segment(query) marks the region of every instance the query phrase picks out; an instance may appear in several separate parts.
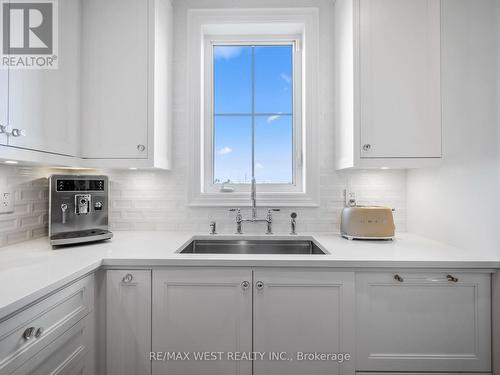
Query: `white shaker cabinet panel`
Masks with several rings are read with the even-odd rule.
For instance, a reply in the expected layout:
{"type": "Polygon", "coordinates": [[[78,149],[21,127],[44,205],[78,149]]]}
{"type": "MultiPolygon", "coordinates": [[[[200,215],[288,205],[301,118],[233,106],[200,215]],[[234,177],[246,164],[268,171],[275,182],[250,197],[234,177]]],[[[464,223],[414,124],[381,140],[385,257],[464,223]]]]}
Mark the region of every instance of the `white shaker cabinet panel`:
{"type": "Polygon", "coordinates": [[[106,321],[106,375],[124,375],[151,374],[151,364],[149,360],[149,354],[151,350],[151,270],[107,270],[106,275],[106,294],[107,298],[106,321]]]}
{"type": "Polygon", "coordinates": [[[441,91],[441,19],[440,0],[338,0],[335,5],[336,49],[335,65],[336,85],[337,168],[410,168],[432,166],[438,164],[442,156],[441,91]]]}
{"type": "Polygon", "coordinates": [[[254,326],[254,351],[266,353],[266,360],[254,362],[254,375],[301,375],[305,374],[320,375],[343,375],[354,374],[354,273],[345,272],[282,270],[255,270],[254,275],[254,300],[253,304],[254,326]],[[350,354],[350,360],[300,360],[300,353],[333,353],[350,354]],[[268,360],[267,354],[285,352],[292,361],[268,360]]]}
{"type": "Polygon", "coordinates": [[[83,5],[83,22],[82,129],[82,156],[94,158],[147,158],[148,136],[148,35],[148,0],[84,0],[83,5]]]}
{"type": "MultiPolygon", "coordinates": [[[[9,126],[13,129],[24,130],[25,136],[9,136],[8,145],[20,149],[39,151],[46,153],[73,156],[78,156],[80,109],[80,57],[81,17],[80,0],[65,0],[58,2],[58,35],[59,39],[58,68],[50,70],[45,69],[31,70],[10,69],[9,76],[9,126]]],[[[23,154],[19,153],[18,158],[23,160],[23,154]]]]}
{"type": "Polygon", "coordinates": [[[491,372],[491,312],[490,275],[471,273],[415,273],[361,273],[356,276],[357,322],[357,371],[441,372],[491,372]]]}
{"type": "Polygon", "coordinates": [[[360,0],[360,122],[361,158],[410,158],[441,157],[441,111],[440,88],[440,0],[360,0]],[[371,145],[366,151],[364,145],[371,145]]]}
{"type": "Polygon", "coordinates": [[[190,352],[190,360],[153,361],[153,374],[192,375],[252,375],[252,363],[248,361],[227,361],[227,352],[252,352],[252,274],[250,269],[229,269],[177,268],[153,271],[153,351],[170,352],[190,352]],[[214,360],[197,360],[193,357],[195,352],[222,352],[222,358],[214,360]]]}
{"type": "Polygon", "coordinates": [[[83,5],[83,26],[82,49],[83,53],[82,84],[82,99],[81,154],[84,166],[117,168],[138,167],[170,168],[171,102],[172,79],[171,75],[173,22],[172,15],[172,3],[168,0],[84,0],[83,5]]]}
{"type": "Polygon", "coordinates": [[[7,135],[3,131],[4,127],[8,127],[8,85],[9,71],[6,69],[0,69],[0,126],[3,128],[0,128],[0,145],[4,145],[7,144],[7,135]]]}

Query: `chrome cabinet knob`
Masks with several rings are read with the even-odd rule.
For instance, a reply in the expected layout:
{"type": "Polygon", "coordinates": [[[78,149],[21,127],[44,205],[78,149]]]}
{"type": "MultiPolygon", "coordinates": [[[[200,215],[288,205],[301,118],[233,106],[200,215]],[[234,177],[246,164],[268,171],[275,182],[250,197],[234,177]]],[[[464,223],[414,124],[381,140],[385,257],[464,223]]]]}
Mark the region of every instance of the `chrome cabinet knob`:
{"type": "Polygon", "coordinates": [[[37,329],[35,333],[35,338],[38,338],[43,334],[44,330],[44,329],[40,327],[40,328],[37,329]]]}
{"type": "Polygon", "coordinates": [[[123,277],[122,282],[127,283],[128,283],[132,282],[133,278],[133,275],[129,273],[127,274],[123,277]]]}
{"type": "Polygon", "coordinates": [[[21,129],[13,128],[11,134],[14,137],[22,137],[26,136],[26,131],[25,129],[21,129]]]}
{"type": "Polygon", "coordinates": [[[0,134],[10,134],[10,130],[8,126],[6,125],[0,125],[0,134]]]}
{"type": "Polygon", "coordinates": [[[257,281],[255,285],[257,286],[255,287],[259,290],[262,290],[264,287],[264,283],[261,281],[257,281]]]}
{"type": "Polygon", "coordinates": [[[138,144],[137,146],[137,150],[141,152],[144,152],[146,148],[146,146],[142,144],[138,144]]]}
{"type": "Polygon", "coordinates": [[[458,282],[458,278],[455,277],[449,274],[446,277],[449,282],[456,282],[454,283],[458,282]]]}
{"type": "Polygon", "coordinates": [[[250,285],[250,282],[248,281],[244,281],[241,283],[241,287],[244,291],[248,289],[250,285]]]}
{"type": "Polygon", "coordinates": [[[362,148],[363,148],[363,151],[367,152],[371,150],[371,144],[364,144],[362,148]]]}
{"type": "Polygon", "coordinates": [[[396,274],[394,277],[395,280],[402,283],[403,281],[404,283],[404,280],[400,275],[396,274]]]}
{"type": "Polygon", "coordinates": [[[34,327],[29,327],[24,331],[23,336],[23,337],[25,340],[29,340],[33,338],[34,337],[36,328],[34,327]]]}

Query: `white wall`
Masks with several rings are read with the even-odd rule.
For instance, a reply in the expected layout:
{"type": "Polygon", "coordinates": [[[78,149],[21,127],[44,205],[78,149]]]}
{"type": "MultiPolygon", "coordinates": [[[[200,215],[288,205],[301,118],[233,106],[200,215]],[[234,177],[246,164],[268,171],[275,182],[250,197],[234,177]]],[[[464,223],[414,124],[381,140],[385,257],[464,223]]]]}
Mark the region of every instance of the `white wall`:
{"type": "Polygon", "coordinates": [[[495,47],[498,35],[495,26],[495,0],[442,0],[442,58],[443,138],[444,162],[440,168],[425,170],[416,170],[408,172],[407,184],[408,214],[408,230],[420,234],[473,250],[480,247],[500,252],[500,163],[499,154],[500,144],[499,107],[497,91],[499,55],[495,47]]]}

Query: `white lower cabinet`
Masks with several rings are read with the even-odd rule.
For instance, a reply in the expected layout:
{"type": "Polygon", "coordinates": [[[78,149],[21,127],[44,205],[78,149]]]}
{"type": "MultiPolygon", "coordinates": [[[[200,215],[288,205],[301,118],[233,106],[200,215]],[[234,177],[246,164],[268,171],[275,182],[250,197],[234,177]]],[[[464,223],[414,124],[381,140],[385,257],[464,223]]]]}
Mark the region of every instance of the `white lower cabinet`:
{"type": "Polygon", "coordinates": [[[189,359],[180,357],[175,360],[157,360],[153,362],[153,374],[190,375],[249,375],[332,374],[346,375],[355,373],[353,360],[340,363],[331,359],[338,353],[354,355],[354,273],[302,270],[230,268],[222,269],[180,268],[154,271],[153,276],[153,351],[164,353],[189,353],[189,359]],[[242,353],[253,353],[254,361],[236,358],[242,353]],[[201,359],[194,357],[206,351],[215,357],[201,359]],[[329,355],[329,359],[319,360],[311,356],[322,354],[329,355]]]}
{"type": "Polygon", "coordinates": [[[23,375],[27,374],[34,375],[64,375],[81,374],[90,375],[93,373],[91,363],[87,360],[91,355],[92,347],[93,321],[88,317],[82,320],[59,337],[11,374],[14,375],[23,375]]]}
{"type": "Polygon", "coordinates": [[[301,375],[305,374],[316,375],[345,375],[354,374],[354,272],[315,271],[266,269],[254,271],[253,328],[253,337],[254,351],[266,353],[265,359],[254,362],[254,375],[301,375]],[[270,360],[268,355],[272,353],[285,353],[290,360],[270,360]],[[317,357],[322,354],[330,355],[329,359],[317,357]]]}
{"type": "Polygon", "coordinates": [[[490,275],[478,273],[415,272],[388,273],[358,273],[356,277],[357,323],[356,360],[358,371],[386,373],[391,372],[443,372],[453,374],[491,372],[491,308],[490,275]]]}
{"type": "Polygon", "coordinates": [[[0,322],[0,375],[13,374],[17,375],[26,374],[39,375],[94,374],[94,367],[94,292],[95,286],[94,275],[89,275],[55,292],[12,315],[0,322]]]}
{"type": "Polygon", "coordinates": [[[173,360],[157,360],[152,363],[152,374],[187,375],[252,375],[252,365],[251,361],[232,361],[227,359],[227,353],[252,351],[252,286],[252,273],[250,269],[232,269],[179,268],[153,271],[153,351],[165,353],[189,353],[189,358],[180,355],[173,360]],[[216,353],[222,351],[222,358],[194,358],[194,356],[204,352],[216,353]]]}
{"type": "Polygon", "coordinates": [[[151,270],[107,270],[106,275],[106,296],[107,300],[106,319],[106,375],[145,375],[151,373],[151,363],[149,359],[151,348],[151,270]]]}

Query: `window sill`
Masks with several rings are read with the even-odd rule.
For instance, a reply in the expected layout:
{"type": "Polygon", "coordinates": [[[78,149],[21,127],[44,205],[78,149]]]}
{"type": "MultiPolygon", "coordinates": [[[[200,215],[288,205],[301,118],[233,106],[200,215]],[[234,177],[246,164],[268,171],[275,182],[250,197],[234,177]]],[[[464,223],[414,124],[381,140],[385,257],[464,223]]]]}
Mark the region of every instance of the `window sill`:
{"type": "MultiPolygon", "coordinates": [[[[318,203],[316,199],[307,193],[288,192],[277,192],[275,193],[257,193],[257,206],[262,207],[318,207],[318,203]]],[[[217,193],[202,193],[197,196],[192,198],[188,205],[191,207],[247,207],[251,206],[250,193],[217,193]]]]}

